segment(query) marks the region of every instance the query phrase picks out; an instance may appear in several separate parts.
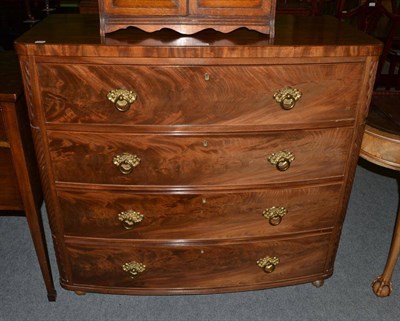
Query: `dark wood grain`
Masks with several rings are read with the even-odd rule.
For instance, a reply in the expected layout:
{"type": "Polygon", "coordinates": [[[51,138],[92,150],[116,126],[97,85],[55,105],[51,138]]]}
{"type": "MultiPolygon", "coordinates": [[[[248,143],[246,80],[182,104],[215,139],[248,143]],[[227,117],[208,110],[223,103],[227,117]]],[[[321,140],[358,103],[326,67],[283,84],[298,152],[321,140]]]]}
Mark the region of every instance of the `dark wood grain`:
{"type": "Polygon", "coordinates": [[[79,12],[82,14],[98,14],[98,0],[80,0],[79,3],[79,12]]]}
{"type": "Polygon", "coordinates": [[[358,98],[357,89],[363,69],[363,63],[333,64],[302,64],[290,66],[198,66],[194,67],[180,66],[150,66],[126,65],[121,58],[118,65],[107,63],[101,65],[81,64],[38,64],[41,81],[41,95],[47,122],[54,123],[79,123],[141,125],[221,125],[242,126],[248,124],[259,125],[295,126],[296,124],[336,121],[354,119],[356,102],[358,98]],[[126,112],[119,112],[107,97],[108,92],[118,88],[124,88],[137,92],[137,99],[126,112]],[[302,92],[302,96],[292,110],[283,110],[273,97],[275,92],[288,86],[294,87],[302,92]],[[204,79],[207,74],[210,80],[204,79]]]}
{"type": "Polygon", "coordinates": [[[263,190],[226,192],[183,193],[175,194],[137,192],[108,191],[62,190],[58,191],[60,205],[66,235],[106,238],[135,239],[177,239],[240,238],[251,236],[282,235],[330,228],[334,226],[337,213],[337,195],[342,188],[341,184],[308,187],[288,188],[272,188],[263,190]],[[122,222],[118,218],[118,214],[128,210],[137,211],[144,215],[143,221],[137,224],[130,230],[125,229],[122,222]],[[262,215],[264,210],[275,206],[286,208],[287,212],[279,225],[274,226],[262,215]]]}
{"type": "Polygon", "coordinates": [[[7,146],[8,142],[8,139],[6,134],[4,122],[2,114],[2,110],[0,108],[0,144],[4,145],[3,146],[3,147],[7,146]]]}
{"type": "Polygon", "coordinates": [[[1,184],[0,193],[0,210],[22,210],[23,206],[21,197],[17,182],[15,176],[15,171],[10,149],[8,148],[0,147],[0,180],[1,184]]]}
{"type": "Polygon", "coordinates": [[[344,171],[350,145],[352,132],[351,128],[337,128],[339,129],[278,132],[255,135],[201,135],[197,136],[153,135],[138,135],[127,133],[103,134],[49,131],[49,147],[54,175],[56,181],[102,184],[146,185],[162,185],[166,186],[177,185],[247,185],[271,183],[288,183],[294,181],[303,181],[342,176],[344,171]],[[129,176],[122,174],[117,166],[113,164],[113,158],[124,153],[136,155],[142,160],[129,176]],[[288,170],[284,172],[277,170],[275,165],[270,164],[267,159],[270,154],[285,150],[292,152],[296,158],[288,170]]]}
{"type": "Polygon", "coordinates": [[[125,243],[114,244],[110,243],[68,243],[68,249],[72,267],[71,284],[78,284],[82,286],[94,284],[99,287],[114,288],[117,294],[117,288],[136,290],[140,289],[142,294],[147,292],[172,293],[198,292],[208,290],[226,291],[239,290],[242,286],[249,290],[249,284],[255,288],[262,286],[267,288],[269,283],[285,283],[297,278],[321,274],[326,258],[326,247],[329,243],[329,233],[301,238],[277,240],[248,241],[244,243],[207,244],[189,245],[172,244],[168,246],[159,244],[125,243]],[[279,258],[280,262],[273,273],[265,273],[257,264],[257,260],[267,256],[275,256],[279,258]],[[134,261],[146,264],[146,270],[133,279],[122,268],[123,263],[134,261]]]}
{"type": "Polygon", "coordinates": [[[263,62],[267,63],[274,58],[353,57],[379,56],[382,46],[379,41],[332,17],[327,16],[315,17],[287,16],[278,16],[276,22],[276,34],[272,41],[264,35],[244,29],[227,34],[222,34],[206,30],[190,37],[185,37],[171,30],[164,30],[155,33],[149,34],[137,29],[122,30],[111,34],[103,39],[99,36],[99,20],[97,15],[59,15],[50,16],[16,40],[16,49],[19,54],[32,54],[49,56],[104,57],[191,58],[215,58],[219,57],[228,58],[269,58],[263,62]],[[34,44],[40,40],[45,41],[45,44],[34,44]]]}

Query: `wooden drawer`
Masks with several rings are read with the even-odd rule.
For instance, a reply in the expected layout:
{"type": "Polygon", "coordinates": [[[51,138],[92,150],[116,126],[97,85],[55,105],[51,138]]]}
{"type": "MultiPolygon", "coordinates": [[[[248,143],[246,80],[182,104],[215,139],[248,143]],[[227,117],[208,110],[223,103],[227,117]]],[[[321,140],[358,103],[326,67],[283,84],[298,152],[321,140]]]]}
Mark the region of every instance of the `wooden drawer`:
{"type": "Polygon", "coordinates": [[[337,199],[341,192],[342,184],[309,187],[264,189],[258,190],[168,194],[161,193],[91,191],[57,191],[58,198],[64,222],[64,231],[65,235],[107,238],[134,239],[205,239],[214,238],[218,239],[278,235],[329,228],[335,226],[338,204],[337,199]],[[266,216],[278,213],[273,208],[283,208],[281,221],[272,217],[270,219],[263,216],[264,210],[266,216]]]}
{"type": "Polygon", "coordinates": [[[332,129],[274,132],[262,134],[241,134],[177,136],[173,135],[147,135],[74,132],[48,131],[49,147],[55,181],[101,184],[155,185],[250,185],[312,180],[327,177],[343,176],[347,161],[353,130],[352,128],[336,128],[332,129]],[[291,152],[295,158],[287,171],[280,171],[268,161],[268,156],[281,151],[291,152]],[[125,152],[140,159],[140,162],[129,175],[122,174],[119,167],[113,163],[118,156],[123,156],[125,152]]]}
{"type": "Polygon", "coordinates": [[[18,185],[14,167],[10,149],[6,148],[0,146],[0,182],[1,186],[0,191],[0,210],[22,210],[23,206],[21,197],[18,185]]]}
{"type": "Polygon", "coordinates": [[[328,122],[335,122],[354,119],[358,99],[363,67],[362,63],[344,63],[340,64],[311,64],[283,66],[201,66],[186,67],[178,66],[97,65],[79,64],[42,64],[38,65],[41,87],[41,97],[47,123],[79,123],[141,125],[202,125],[206,126],[219,125],[244,126],[269,125],[274,124],[294,128],[300,125],[311,127],[313,123],[328,122]],[[137,97],[128,111],[120,112],[107,97],[107,92],[118,88],[123,88],[137,92],[137,97]],[[303,93],[292,110],[285,110],[272,98],[275,92],[287,86],[295,87],[303,93]]]}
{"type": "Polygon", "coordinates": [[[289,284],[311,276],[317,277],[327,272],[324,270],[331,234],[326,234],[281,240],[248,241],[239,243],[218,243],[198,245],[188,245],[180,242],[163,245],[143,242],[137,243],[67,243],[67,250],[71,274],[70,284],[89,285],[96,287],[119,288],[125,288],[165,294],[169,292],[193,293],[210,290],[217,292],[264,287],[276,285],[289,284]],[[266,273],[257,265],[257,261],[268,256],[278,258],[280,262],[272,273],[266,273]],[[145,271],[131,278],[131,274],[123,270],[123,264],[131,262],[141,263],[145,265],[145,271]]]}

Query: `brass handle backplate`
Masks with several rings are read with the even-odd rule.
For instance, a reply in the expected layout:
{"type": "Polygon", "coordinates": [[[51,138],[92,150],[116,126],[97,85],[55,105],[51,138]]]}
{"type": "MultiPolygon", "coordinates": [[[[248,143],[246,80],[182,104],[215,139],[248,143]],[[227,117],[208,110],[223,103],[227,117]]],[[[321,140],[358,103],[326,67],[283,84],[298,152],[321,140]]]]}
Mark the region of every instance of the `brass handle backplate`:
{"type": "Polygon", "coordinates": [[[267,257],[262,258],[257,261],[257,265],[261,268],[267,273],[271,273],[275,270],[276,266],[280,263],[280,261],[278,257],[271,257],[267,256],[267,257]]]}
{"type": "Polygon", "coordinates": [[[124,89],[115,89],[108,92],[107,97],[110,101],[114,103],[115,108],[119,111],[124,112],[128,110],[129,110],[130,106],[137,98],[137,93],[133,91],[131,91],[124,89]]]}
{"type": "Polygon", "coordinates": [[[141,160],[137,155],[133,155],[129,153],[123,153],[123,154],[115,156],[113,159],[113,164],[117,166],[122,174],[127,175],[131,173],[135,167],[139,165],[141,161],[141,160]]]}
{"type": "Polygon", "coordinates": [[[284,171],[288,170],[293,160],[295,160],[295,155],[292,153],[288,151],[280,151],[276,153],[272,153],[269,157],[268,155],[268,160],[272,165],[276,165],[276,168],[280,171],[284,171]]]}
{"type": "Polygon", "coordinates": [[[287,213],[287,209],[283,207],[277,207],[273,206],[273,207],[265,209],[262,215],[267,219],[268,219],[270,224],[274,226],[278,225],[281,223],[283,216],[285,216],[287,213]]]}
{"type": "Polygon", "coordinates": [[[135,278],[138,274],[144,272],[146,268],[146,267],[144,264],[134,261],[130,262],[129,262],[122,265],[122,269],[126,272],[130,273],[131,274],[131,278],[135,278]]]}
{"type": "Polygon", "coordinates": [[[127,211],[120,212],[118,215],[118,219],[123,222],[123,225],[125,229],[132,229],[135,225],[136,224],[140,222],[144,219],[144,215],[139,212],[131,210],[127,210],[127,211]]]}
{"type": "Polygon", "coordinates": [[[298,89],[290,87],[285,87],[285,88],[278,90],[273,96],[273,97],[277,103],[279,103],[284,110],[289,110],[293,108],[298,100],[301,98],[302,94],[298,89]]]}

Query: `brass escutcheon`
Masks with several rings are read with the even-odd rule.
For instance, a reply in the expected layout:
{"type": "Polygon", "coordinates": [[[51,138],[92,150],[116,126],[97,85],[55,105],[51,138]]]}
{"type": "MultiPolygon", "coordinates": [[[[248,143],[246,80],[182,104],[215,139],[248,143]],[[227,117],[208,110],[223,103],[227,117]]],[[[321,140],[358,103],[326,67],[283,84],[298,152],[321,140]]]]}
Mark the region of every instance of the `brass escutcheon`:
{"type": "Polygon", "coordinates": [[[139,165],[141,161],[141,160],[137,155],[133,155],[129,153],[123,153],[123,154],[115,156],[113,159],[113,164],[117,166],[122,174],[127,175],[131,173],[135,167],[139,165]]]}
{"type": "Polygon", "coordinates": [[[288,151],[280,151],[276,153],[272,153],[269,157],[268,155],[268,160],[272,165],[276,165],[276,168],[280,171],[284,171],[288,170],[290,166],[292,161],[295,160],[295,155],[288,151]]]}
{"type": "Polygon", "coordinates": [[[278,257],[272,257],[268,256],[263,258],[262,258],[257,261],[257,265],[261,268],[267,273],[271,273],[275,270],[276,266],[280,263],[280,261],[278,257]]]}
{"type": "Polygon", "coordinates": [[[130,273],[131,274],[131,278],[133,279],[140,273],[144,272],[146,267],[144,264],[134,261],[130,262],[129,262],[122,265],[122,269],[126,272],[130,273]]]}
{"type": "Polygon", "coordinates": [[[267,219],[268,219],[270,224],[274,226],[276,226],[280,224],[282,220],[283,216],[285,216],[287,213],[287,209],[283,207],[277,207],[273,206],[273,207],[265,209],[262,215],[267,219]]]}
{"type": "Polygon", "coordinates": [[[274,93],[273,97],[277,103],[280,103],[281,107],[285,110],[289,110],[293,108],[298,100],[301,98],[302,94],[298,89],[290,87],[286,87],[282,89],[281,89],[274,93]]]}
{"type": "Polygon", "coordinates": [[[125,229],[131,229],[135,226],[134,225],[142,221],[144,217],[144,215],[139,212],[131,210],[124,211],[119,213],[118,215],[118,219],[123,222],[123,225],[125,229]]]}
{"type": "Polygon", "coordinates": [[[124,112],[128,110],[129,110],[130,106],[137,98],[137,93],[133,91],[131,91],[124,89],[115,89],[108,92],[107,97],[110,101],[114,103],[115,108],[119,111],[124,112]]]}

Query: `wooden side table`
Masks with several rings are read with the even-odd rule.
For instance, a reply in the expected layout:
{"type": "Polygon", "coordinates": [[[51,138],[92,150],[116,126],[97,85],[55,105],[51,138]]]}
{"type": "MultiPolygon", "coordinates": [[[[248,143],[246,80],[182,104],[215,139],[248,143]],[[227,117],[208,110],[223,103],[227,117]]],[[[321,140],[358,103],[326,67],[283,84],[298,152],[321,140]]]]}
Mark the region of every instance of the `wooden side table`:
{"type": "MultiPolygon", "coordinates": [[[[400,92],[394,91],[390,91],[385,94],[383,93],[373,95],[371,106],[367,120],[361,147],[360,156],[374,164],[389,169],[396,171],[397,181],[400,189],[400,114],[398,110],[400,102],[400,92]]],[[[400,252],[400,208],[397,215],[397,220],[394,229],[392,240],[388,257],[383,273],[374,280],[372,284],[372,289],[377,296],[384,297],[389,296],[393,289],[391,280],[400,252]]]]}
{"type": "Polygon", "coordinates": [[[0,211],[14,211],[21,210],[25,213],[46,287],[49,301],[56,301],[56,295],[49,260],[41,218],[40,209],[43,200],[39,174],[35,157],[27,112],[17,58],[14,52],[0,51],[0,176],[0,211]]]}

